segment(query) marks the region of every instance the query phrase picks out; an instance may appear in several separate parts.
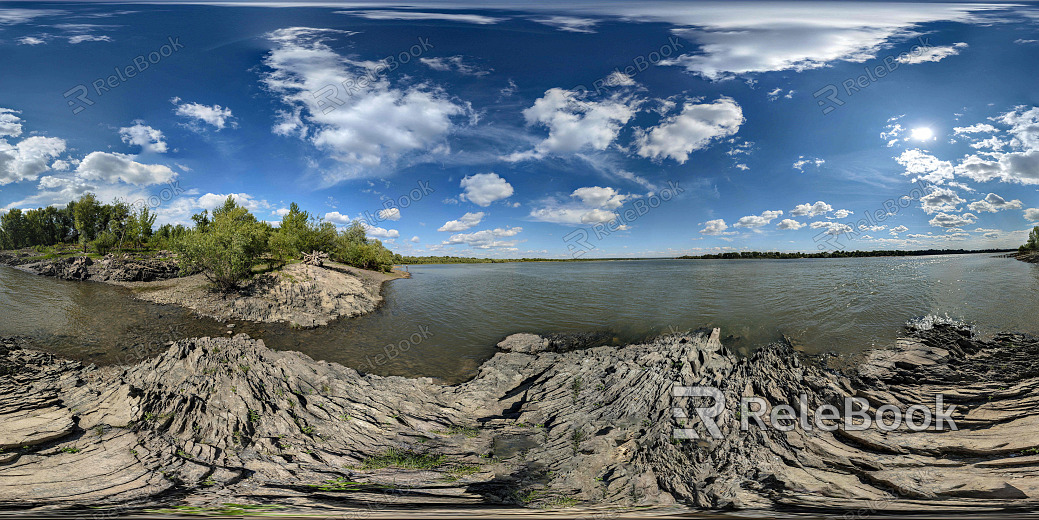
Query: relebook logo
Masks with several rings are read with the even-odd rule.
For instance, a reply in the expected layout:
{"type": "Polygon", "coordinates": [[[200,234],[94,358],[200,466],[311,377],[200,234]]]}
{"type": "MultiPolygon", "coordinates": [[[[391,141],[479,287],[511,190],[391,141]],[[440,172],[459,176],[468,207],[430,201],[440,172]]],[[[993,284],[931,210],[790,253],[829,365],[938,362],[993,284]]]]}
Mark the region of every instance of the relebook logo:
{"type": "MultiPolygon", "coordinates": [[[[752,424],[761,429],[774,429],[780,431],[789,431],[799,428],[806,431],[818,430],[830,432],[840,429],[847,431],[863,431],[873,427],[882,431],[894,431],[904,426],[912,431],[957,431],[958,427],[952,417],[956,405],[945,406],[941,393],[935,396],[933,410],[924,404],[916,404],[903,409],[891,404],[882,405],[871,412],[869,401],[858,397],[846,397],[841,408],[831,404],[823,404],[813,410],[809,410],[807,394],[800,394],[797,409],[788,404],[772,406],[762,397],[741,397],[737,415],[741,431],[748,431],[752,424]]],[[[720,439],[724,437],[716,420],[726,409],[725,394],[716,387],[688,387],[675,384],[673,391],[673,397],[705,398],[714,400],[712,405],[692,408],[711,438],[720,439]]],[[[675,428],[673,434],[676,439],[701,439],[694,428],[675,428]]],[[[683,427],[689,417],[683,408],[675,407],[672,415],[683,427]]]]}

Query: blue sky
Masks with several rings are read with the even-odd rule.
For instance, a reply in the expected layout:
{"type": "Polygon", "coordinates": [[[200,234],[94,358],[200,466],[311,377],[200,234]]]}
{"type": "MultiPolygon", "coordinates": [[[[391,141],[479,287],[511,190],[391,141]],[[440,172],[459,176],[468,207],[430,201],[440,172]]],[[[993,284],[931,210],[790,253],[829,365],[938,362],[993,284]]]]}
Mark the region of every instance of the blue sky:
{"type": "Polygon", "coordinates": [[[565,5],[516,7],[503,2],[353,3],[292,2],[0,3],[0,211],[64,203],[90,190],[105,200],[143,201],[158,210],[160,222],[190,223],[190,216],[232,194],[263,220],[277,221],[291,201],[340,226],[358,218],[393,250],[405,254],[567,257],[665,256],[739,250],[903,249],[1016,247],[1039,218],[1039,89],[1034,88],[1039,55],[1039,11],[1030,4],[839,2],[569,2],[565,5]]]}

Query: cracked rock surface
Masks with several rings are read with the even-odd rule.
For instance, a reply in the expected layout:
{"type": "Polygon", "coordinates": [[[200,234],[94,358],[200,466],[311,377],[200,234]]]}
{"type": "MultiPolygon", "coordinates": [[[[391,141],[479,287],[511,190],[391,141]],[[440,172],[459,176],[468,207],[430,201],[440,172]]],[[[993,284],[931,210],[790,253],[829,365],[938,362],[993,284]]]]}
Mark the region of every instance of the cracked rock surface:
{"type": "Polygon", "coordinates": [[[0,507],[216,508],[229,502],[312,512],[486,506],[633,508],[647,506],[716,509],[843,511],[864,508],[892,512],[1033,509],[1039,497],[1039,340],[1009,333],[982,341],[961,325],[938,324],[911,329],[891,349],[870,351],[845,364],[828,357],[807,357],[785,344],[768,345],[747,359],[735,356],[719,342],[719,330],[667,335],[641,345],[586,347],[579,342],[532,335],[510,336],[469,382],[447,387],[428,379],[374,376],[291,352],[276,352],[245,336],[184,340],[171,344],[164,354],[133,366],[97,368],[43,354],[19,337],[0,342],[0,507]],[[800,409],[801,393],[809,410],[853,396],[902,410],[940,395],[954,406],[958,431],[867,430],[741,429],[737,404],[744,395],[800,409]],[[716,419],[723,438],[710,439],[697,416],[679,423],[673,409],[691,411],[695,398],[674,397],[675,386],[714,386],[724,393],[727,407],[716,419]],[[674,440],[675,427],[700,431],[701,440],[674,440]]]}

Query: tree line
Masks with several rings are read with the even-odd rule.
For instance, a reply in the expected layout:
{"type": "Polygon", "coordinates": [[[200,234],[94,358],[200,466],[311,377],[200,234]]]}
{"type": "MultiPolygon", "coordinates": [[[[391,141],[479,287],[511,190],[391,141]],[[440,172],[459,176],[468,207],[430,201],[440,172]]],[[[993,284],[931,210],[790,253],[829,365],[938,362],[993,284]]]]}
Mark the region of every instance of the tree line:
{"type": "Polygon", "coordinates": [[[387,272],[403,259],[388,249],[377,239],[369,239],[359,220],[340,231],[334,224],[313,216],[293,202],[278,227],[260,220],[229,196],[222,205],[211,212],[206,210],[192,216],[193,226],[165,224],[154,231],[155,214],[146,207],[135,207],[120,201],[101,205],[94,194],[88,193],[62,207],[49,207],[23,211],[15,208],[0,217],[0,250],[78,244],[84,253],[92,252],[103,255],[115,250],[170,249],[178,252],[184,274],[200,272],[222,289],[229,291],[251,276],[255,266],[265,262],[272,268],[284,266],[288,261],[299,259],[303,253],[318,252],[327,254],[332,260],[356,267],[387,272]]]}
{"type": "Polygon", "coordinates": [[[1039,226],[1035,226],[1030,232],[1029,236],[1025,244],[1021,245],[1019,249],[1020,252],[1032,252],[1039,251],[1039,226]]]}
{"type": "Polygon", "coordinates": [[[954,249],[929,249],[927,250],[903,250],[845,251],[841,250],[811,253],[794,252],[790,253],[780,252],[767,252],[749,251],[699,255],[693,256],[689,255],[678,257],[680,259],[788,259],[811,258],[839,258],[872,257],[917,256],[981,253],[995,253],[1011,251],[1004,249],[984,249],[976,250],[954,249]]]}

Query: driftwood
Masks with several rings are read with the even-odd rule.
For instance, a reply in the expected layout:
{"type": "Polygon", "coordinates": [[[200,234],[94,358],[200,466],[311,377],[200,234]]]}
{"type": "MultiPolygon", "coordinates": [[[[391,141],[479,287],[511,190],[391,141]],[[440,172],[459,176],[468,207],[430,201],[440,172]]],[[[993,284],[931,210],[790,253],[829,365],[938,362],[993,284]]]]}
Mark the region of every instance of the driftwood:
{"type": "Polygon", "coordinates": [[[326,253],[318,251],[314,251],[310,253],[303,253],[303,258],[302,260],[304,264],[322,267],[325,261],[329,259],[329,255],[326,253]]]}

